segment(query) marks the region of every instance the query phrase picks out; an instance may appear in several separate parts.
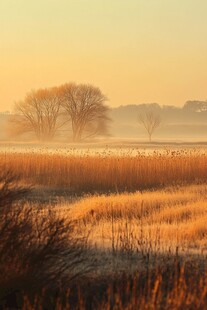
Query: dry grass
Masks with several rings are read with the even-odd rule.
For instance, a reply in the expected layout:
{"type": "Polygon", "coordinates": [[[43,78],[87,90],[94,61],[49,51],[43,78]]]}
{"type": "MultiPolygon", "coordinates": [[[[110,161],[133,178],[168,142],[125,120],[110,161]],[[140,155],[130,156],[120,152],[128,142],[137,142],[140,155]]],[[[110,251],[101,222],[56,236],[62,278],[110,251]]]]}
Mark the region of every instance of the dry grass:
{"type": "Polygon", "coordinates": [[[62,189],[72,193],[83,194],[77,201],[70,203],[62,198],[58,204],[45,207],[46,214],[52,208],[55,213],[65,221],[70,220],[74,226],[73,236],[83,237],[88,240],[89,252],[88,260],[95,256],[96,264],[90,274],[91,280],[90,284],[84,283],[77,288],[70,283],[65,283],[65,287],[73,290],[56,297],[51,291],[46,297],[37,292],[37,298],[25,296],[23,303],[23,309],[37,309],[42,307],[58,309],[205,309],[207,304],[206,262],[207,246],[207,184],[207,154],[194,151],[177,151],[155,152],[149,155],[140,153],[135,156],[118,156],[107,154],[107,156],[84,156],[72,155],[27,153],[23,154],[11,153],[0,153],[0,160],[2,164],[20,176],[22,184],[33,184],[39,188],[49,188],[51,192],[62,189]],[[96,192],[95,196],[90,194],[96,192]]]}
{"type": "Polygon", "coordinates": [[[175,151],[155,152],[149,155],[138,152],[136,156],[116,156],[109,153],[105,156],[74,156],[69,153],[68,156],[57,154],[49,154],[27,153],[23,154],[17,153],[0,153],[0,162],[17,174],[21,176],[23,182],[27,184],[32,183],[38,186],[43,186],[66,189],[76,193],[87,192],[132,191],[140,189],[152,188],[166,186],[179,183],[179,184],[188,183],[203,182],[207,181],[207,154],[190,150],[185,150],[181,151],[175,151]]]}
{"type": "Polygon", "coordinates": [[[192,185],[184,187],[172,187],[162,190],[119,194],[106,196],[106,195],[87,197],[71,205],[64,204],[57,207],[65,216],[70,218],[77,223],[77,233],[86,233],[90,231],[89,239],[92,245],[100,249],[125,250],[145,252],[149,251],[154,252],[165,253],[170,251],[174,253],[178,250],[185,253],[203,253],[207,252],[207,206],[206,202],[207,194],[207,185],[192,185]]]}
{"type": "MultiPolygon", "coordinates": [[[[97,285],[88,289],[87,291],[80,287],[77,289],[78,295],[74,304],[74,298],[70,298],[72,293],[69,290],[64,296],[54,299],[53,298],[52,309],[59,310],[67,309],[82,310],[88,309],[107,310],[133,310],[137,309],[150,310],[163,309],[172,310],[170,309],[182,310],[187,309],[192,310],[197,309],[201,310],[206,309],[207,301],[207,282],[206,271],[202,274],[195,270],[196,266],[191,266],[191,272],[189,272],[189,266],[184,265],[181,267],[175,264],[162,271],[158,270],[150,274],[144,279],[142,275],[135,274],[131,277],[124,275],[116,281],[114,281],[103,289],[97,285]],[[100,289],[103,293],[98,293],[100,289]]],[[[44,306],[44,297],[37,296],[34,302],[32,302],[25,295],[23,309],[28,310],[42,309],[44,306]]]]}
{"type": "Polygon", "coordinates": [[[30,193],[30,189],[18,186],[18,178],[10,171],[2,171],[0,166],[0,309],[17,309],[16,296],[18,292],[28,292],[42,290],[42,288],[59,288],[59,283],[70,281],[70,279],[80,278],[91,269],[92,260],[88,261],[87,246],[87,240],[74,235],[74,229],[73,224],[70,220],[59,216],[57,212],[43,206],[23,202],[30,193]]]}

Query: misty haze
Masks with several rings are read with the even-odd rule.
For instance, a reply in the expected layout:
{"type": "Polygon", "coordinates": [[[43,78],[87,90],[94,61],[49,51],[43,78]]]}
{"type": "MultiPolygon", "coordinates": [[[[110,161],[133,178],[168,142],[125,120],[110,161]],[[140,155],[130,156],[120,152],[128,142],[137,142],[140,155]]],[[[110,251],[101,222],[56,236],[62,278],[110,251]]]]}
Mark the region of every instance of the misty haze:
{"type": "MultiPolygon", "coordinates": [[[[152,142],[165,143],[191,143],[206,142],[207,130],[207,101],[187,101],[182,107],[170,106],[160,106],[158,103],[126,105],[115,108],[110,107],[109,114],[110,119],[108,135],[100,134],[92,139],[91,137],[85,138],[80,142],[85,143],[95,141],[97,142],[97,137],[99,142],[110,143],[114,141],[118,143],[126,142],[130,143],[142,143],[148,142],[148,137],[145,129],[138,121],[138,115],[144,111],[152,110],[158,114],[161,118],[161,124],[154,134],[152,142]]],[[[13,117],[13,113],[9,112],[1,112],[0,117],[0,138],[2,142],[16,141],[21,142],[38,142],[35,136],[31,134],[30,135],[23,133],[21,134],[11,133],[9,121],[13,117]]],[[[53,139],[53,142],[72,142],[72,136],[69,121],[68,124],[57,130],[56,134],[53,139]]],[[[52,142],[50,140],[44,142],[52,142]]]]}
{"type": "Polygon", "coordinates": [[[0,7],[0,251],[0,309],[13,309],[35,310],[39,309],[70,310],[207,310],[207,103],[207,17],[207,0],[148,1],[144,0],[113,1],[81,0],[43,0],[28,1],[0,0],[0,7]]]}

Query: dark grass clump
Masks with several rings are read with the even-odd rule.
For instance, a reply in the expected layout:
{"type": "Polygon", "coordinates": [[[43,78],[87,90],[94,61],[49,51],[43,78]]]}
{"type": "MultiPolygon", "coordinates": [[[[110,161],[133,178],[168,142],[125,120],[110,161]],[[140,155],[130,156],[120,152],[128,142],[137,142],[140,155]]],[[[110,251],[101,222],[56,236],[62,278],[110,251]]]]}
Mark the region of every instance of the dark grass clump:
{"type": "Polygon", "coordinates": [[[0,174],[0,306],[7,308],[14,308],[21,307],[23,295],[34,296],[45,290],[55,291],[67,284],[69,285],[71,281],[84,275],[90,268],[87,258],[86,239],[82,238],[74,237],[74,227],[72,222],[67,221],[51,209],[45,208],[39,206],[26,203],[25,198],[30,192],[31,188],[22,187],[18,185],[18,178],[12,172],[1,167],[0,174]]]}

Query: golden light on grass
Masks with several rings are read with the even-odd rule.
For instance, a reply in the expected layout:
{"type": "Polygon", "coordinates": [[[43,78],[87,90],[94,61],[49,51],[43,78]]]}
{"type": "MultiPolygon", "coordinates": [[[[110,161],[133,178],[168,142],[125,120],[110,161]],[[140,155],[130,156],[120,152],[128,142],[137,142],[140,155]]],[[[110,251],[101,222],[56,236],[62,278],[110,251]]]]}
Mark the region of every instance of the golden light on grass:
{"type": "MultiPolygon", "coordinates": [[[[205,151],[188,150],[156,151],[148,153],[138,152],[132,156],[131,152],[117,155],[109,150],[100,154],[75,154],[69,151],[65,154],[57,152],[50,154],[40,151],[36,152],[0,152],[1,165],[19,176],[19,184],[33,184],[34,194],[43,193],[43,202],[32,196],[26,203],[35,210],[41,206],[42,214],[50,214],[50,210],[66,223],[70,220],[74,228],[71,237],[85,240],[87,247],[87,262],[93,261],[93,270],[90,271],[91,285],[100,286],[100,292],[105,291],[104,296],[94,299],[90,292],[80,285],[78,289],[78,294],[63,292],[63,299],[53,299],[52,304],[58,309],[69,308],[74,305],[74,295],[77,309],[87,309],[88,303],[97,309],[125,309],[133,309],[139,307],[143,309],[156,309],[160,307],[164,309],[182,309],[188,304],[195,308],[203,309],[206,302],[206,270],[205,263],[207,252],[207,207],[206,203],[207,193],[207,155],[205,151]]],[[[34,309],[38,305],[48,304],[48,300],[44,301],[44,297],[38,294],[34,303],[30,297],[25,295],[23,302],[25,309],[34,309]]]]}
{"type": "Polygon", "coordinates": [[[62,214],[74,220],[77,224],[77,229],[78,233],[90,231],[90,243],[100,248],[111,249],[113,241],[118,250],[122,250],[124,241],[128,242],[128,246],[133,252],[139,250],[163,253],[169,251],[175,252],[178,247],[182,253],[207,253],[207,243],[206,239],[207,233],[207,228],[206,224],[207,218],[207,207],[205,201],[207,193],[207,185],[193,185],[191,186],[176,188],[171,187],[164,190],[160,190],[152,192],[146,191],[142,193],[138,192],[131,194],[127,193],[107,196],[103,195],[83,198],[83,199],[71,205],[64,204],[57,207],[62,214]],[[157,248],[159,242],[159,252],[157,248]]]}
{"type": "Polygon", "coordinates": [[[26,183],[31,182],[37,186],[44,186],[50,188],[57,188],[66,189],[72,192],[80,193],[87,192],[107,192],[132,191],[142,189],[153,188],[170,185],[200,182],[205,182],[207,179],[207,153],[193,150],[168,151],[164,152],[155,152],[150,155],[139,153],[135,156],[126,155],[118,156],[109,153],[105,156],[101,155],[97,156],[93,155],[75,155],[68,153],[67,156],[60,153],[51,154],[41,153],[0,153],[0,162],[15,173],[20,175],[22,181],[26,183]]]}

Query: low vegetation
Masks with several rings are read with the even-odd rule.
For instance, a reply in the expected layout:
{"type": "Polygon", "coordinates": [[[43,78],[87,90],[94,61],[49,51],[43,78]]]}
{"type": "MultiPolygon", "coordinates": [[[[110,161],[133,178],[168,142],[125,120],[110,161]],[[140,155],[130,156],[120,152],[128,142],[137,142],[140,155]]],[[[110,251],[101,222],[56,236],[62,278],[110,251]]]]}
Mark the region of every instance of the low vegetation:
{"type": "Polygon", "coordinates": [[[206,264],[207,246],[207,230],[206,226],[207,214],[206,200],[207,196],[207,157],[206,153],[192,150],[174,151],[166,151],[148,154],[139,152],[135,155],[116,155],[108,153],[95,156],[64,154],[24,153],[0,153],[2,175],[0,179],[0,238],[1,304],[6,308],[19,307],[25,309],[51,308],[58,309],[205,309],[207,302],[206,264]],[[34,197],[34,193],[40,189],[44,195],[44,202],[34,197]],[[57,196],[55,200],[51,200],[52,194],[57,196]],[[11,299],[13,304],[8,304],[11,299]]]}
{"type": "MultiPolygon", "coordinates": [[[[90,273],[90,280],[78,286],[78,294],[74,293],[75,287],[68,294],[61,292],[59,298],[53,301],[56,309],[114,309],[205,309],[207,301],[206,265],[207,243],[206,239],[207,233],[206,225],[207,209],[205,203],[207,192],[207,185],[193,185],[185,187],[170,187],[163,190],[139,192],[131,194],[101,195],[83,198],[72,204],[65,203],[59,204],[54,208],[60,211],[61,215],[66,218],[71,218],[76,227],[76,235],[89,234],[88,243],[96,258],[97,265],[90,273]]],[[[28,309],[35,309],[35,306],[44,304],[44,298],[38,296],[36,304],[25,296],[25,304],[28,309]]]]}
{"type": "Polygon", "coordinates": [[[24,184],[32,183],[36,186],[42,186],[55,189],[61,188],[77,194],[93,192],[109,192],[130,191],[167,186],[177,184],[189,184],[197,182],[207,182],[207,154],[204,152],[200,152],[193,150],[171,151],[167,150],[163,152],[156,151],[151,154],[137,151],[135,156],[126,155],[121,156],[111,155],[109,151],[96,156],[80,155],[72,155],[69,151],[67,156],[61,154],[31,153],[0,153],[0,162],[11,170],[16,174],[20,176],[21,180],[24,184]]]}
{"type": "Polygon", "coordinates": [[[7,309],[15,309],[22,299],[22,293],[40,292],[44,289],[56,289],[64,283],[81,276],[89,270],[91,265],[86,258],[87,247],[86,238],[80,237],[74,235],[74,226],[72,222],[62,217],[54,210],[39,205],[29,204],[25,200],[31,189],[20,187],[18,184],[18,179],[12,172],[8,171],[1,171],[0,178],[0,305],[7,309]]]}

